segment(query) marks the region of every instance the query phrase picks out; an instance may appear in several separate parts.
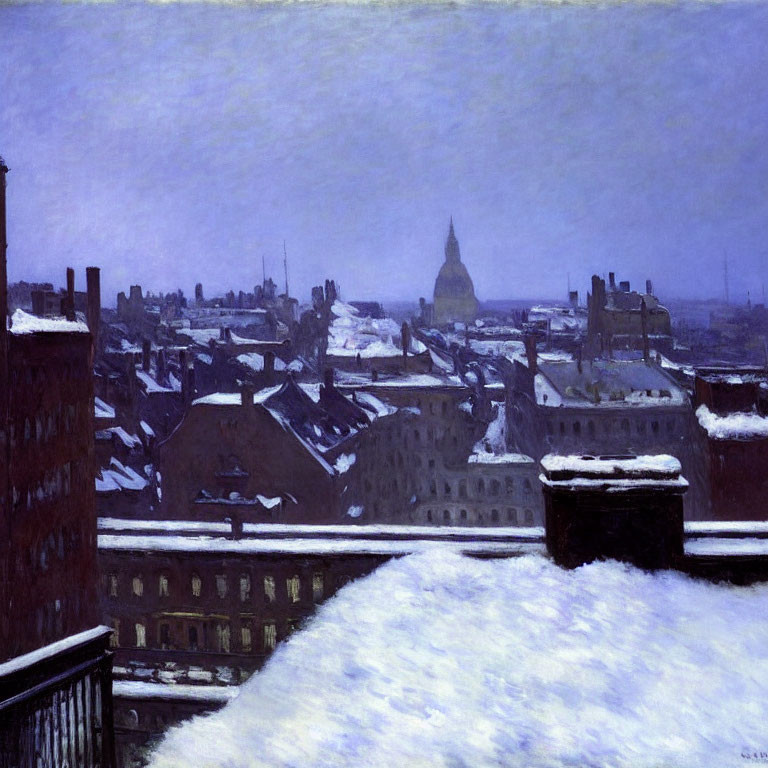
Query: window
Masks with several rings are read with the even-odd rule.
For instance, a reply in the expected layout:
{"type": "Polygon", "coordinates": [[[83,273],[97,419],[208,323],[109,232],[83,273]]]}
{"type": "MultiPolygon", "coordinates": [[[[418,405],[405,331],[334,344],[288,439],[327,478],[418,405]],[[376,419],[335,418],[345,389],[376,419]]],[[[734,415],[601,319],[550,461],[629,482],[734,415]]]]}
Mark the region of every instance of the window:
{"type": "Polygon", "coordinates": [[[418,429],[417,429],[415,430],[414,431],[414,439],[416,443],[420,442],[420,433],[418,429]]]}
{"type": "Polygon", "coordinates": [[[119,647],[119,635],[120,623],[119,619],[113,619],[112,626],[113,631],[110,637],[110,647],[115,648],[119,647]]]}
{"type": "Polygon", "coordinates": [[[534,521],[533,511],[527,508],[524,512],[525,520],[525,524],[529,526],[533,525],[534,521]]]}
{"type": "Polygon", "coordinates": [[[275,582],[274,577],[270,575],[264,576],[264,588],[265,600],[267,603],[271,603],[275,602],[276,597],[275,582]]]}
{"type": "Polygon", "coordinates": [[[169,594],[169,588],[168,577],[164,574],[159,575],[159,597],[167,597],[169,594]]]}
{"type": "Polygon", "coordinates": [[[246,602],[250,599],[251,585],[250,576],[247,574],[241,574],[240,579],[240,602],[246,602]]]}
{"type": "Polygon", "coordinates": [[[532,491],[532,488],[531,483],[529,479],[524,479],[523,484],[524,495],[530,495],[532,491]]]}
{"type": "Polygon", "coordinates": [[[143,595],[143,580],[141,576],[135,576],[132,580],[132,591],[135,596],[140,597],[143,595]]]}
{"type": "Polygon", "coordinates": [[[146,647],[146,626],[142,623],[135,623],[136,647],[141,648],[146,647]]]}
{"type": "Polygon", "coordinates": [[[434,469],[435,467],[435,459],[429,459],[428,462],[428,466],[430,469],[434,469]]]}
{"type": "Polygon", "coordinates": [[[507,495],[512,495],[514,491],[514,479],[510,476],[505,477],[505,490],[507,495]]]}
{"type": "Polygon", "coordinates": [[[460,518],[462,522],[466,522],[467,518],[467,510],[465,509],[461,509],[460,512],[460,518]]]}
{"type": "Polygon", "coordinates": [[[190,650],[198,650],[198,631],[196,626],[193,625],[188,627],[188,646],[190,650]]]}
{"type": "Polygon", "coordinates": [[[477,486],[478,494],[482,496],[485,495],[485,483],[484,481],[481,477],[478,481],[477,486]]]}
{"type": "Polygon", "coordinates": [[[241,647],[242,651],[246,652],[250,652],[252,648],[252,637],[251,628],[248,626],[241,626],[241,647]]]}
{"type": "Polygon", "coordinates": [[[659,422],[655,420],[651,422],[651,429],[654,435],[657,435],[659,431],[659,422]]]}
{"type": "Polygon", "coordinates": [[[118,576],[115,574],[110,574],[108,578],[109,596],[112,597],[118,597],[118,576]]]}
{"type": "Polygon", "coordinates": [[[216,629],[217,651],[223,653],[230,653],[230,628],[228,624],[216,623],[216,629]]]}
{"type": "Polygon", "coordinates": [[[517,525],[517,510],[513,508],[507,508],[507,521],[513,525],[517,525]]]}
{"type": "Polygon", "coordinates": [[[491,482],[491,495],[496,496],[500,495],[501,487],[500,480],[494,479],[491,482]]]}
{"type": "Polygon", "coordinates": [[[431,479],[430,482],[430,494],[432,495],[436,495],[436,483],[435,479],[431,479]]]}
{"type": "Polygon", "coordinates": [[[428,509],[426,514],[428,523],[429,522],[433,522],[433,514],[431,509],[428,509]]]}
{"type": "Polygon", "coordinates": [[[171,643],[170,624],[164,623],[160,624],[159,631],[159,640],[161,648],[165,650],[170,649],[171,643]]]}
{"type": "Polygon", "coordinates": [[[263,647],[265,651],[270,651],[274,649],[276,645],[276,625],[273,623],[265,623],[263,627],[263,647]]]}
{"type": "Polygon", "coordinates": [[[459,481],[459,498],[467,498],[467,480],[463,479],[459,481]]]}
{"type": "Polygon", "coordinates": [[[300,596],[300,580],[298,575],[294,575],[286,580],[288,598],[291,603],[299,602],[300,596]]]}
{"type": "Polygon", "coordinates": [[[201,579],[198,574],[193,574],[191,578],[191,585],[192,593],[193,597],[200,597],[201,593],[201,579]]]}
{"type": "Polygon", "coordinates": [[[324,581],[322,573],[313,573],[312,584],[313,599],[316,603],[323,599],[324,591],[324,581]]]}
{"type": "Polygon", "coordinates": [[[564,422],[560,420],[559,425],[559,430],[561,435],[564,435],[566,432],[566,427],[564,422]]]}
{"type": "Polygon", "coordinates": [[[581,423],[577,421],[573,422],[573,431],[574,435],[579,436],[581,432],[581,423]]]}
{"type": "Polygon", "coordinates": [[[222,599],[226,597],[227,593],[227,580],[226,575],[220,574],[215,577],[217,596],[222,599]]]}
{"type": "Polygon", "coordinates": [[[446,480],[444,483],[444,495],[446,496],[450,496],[451,494],[451,485],[446,480]]]}
{"type": "Polygon", "coordinates": [[[491,516],[491,518],[492,522],[497,523],[499,522],[499,513],[498,509],[492,509],[491,516]]]}
{"type": "Polygon", "coordinates": [[[449,523],[451,522],[451,516],[450,511],[446,509],[446,510],[443,511],[443,518],[444,522],[449,523]]]}

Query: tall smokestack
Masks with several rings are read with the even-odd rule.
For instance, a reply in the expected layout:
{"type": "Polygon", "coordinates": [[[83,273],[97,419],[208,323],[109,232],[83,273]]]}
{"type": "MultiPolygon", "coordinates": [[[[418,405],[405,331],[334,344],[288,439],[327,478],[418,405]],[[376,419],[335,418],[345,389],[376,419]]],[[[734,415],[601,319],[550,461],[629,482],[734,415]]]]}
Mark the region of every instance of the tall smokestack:
{"type": "Polygon", "coordinates": [[[644,299],[641,299],[641,303],[640,307],[641,313],[641,324],[643,344],[643,357],[647,364],[650,360],[650,352],[648,332],[648,313],[646,303],[644,299]]]}
{"type": "Polygon", "coordinates": [[[100,269],[97,267],[86,267],[87,294],[87,320],[89,329],[92,335],[94,350],[98,349],[100,326],[100,315],[101,311],[100,298],[100,269]]]}
{"type": "Polygon", "coordinates": [[[75,284],[75,277],[74,268],[68,267],[66,271],[66,282],[67,286],[66,291],[66,298],[65,315],[67,320],[74,321],[75,319],[75,304],[74,300],[75,284]]]}

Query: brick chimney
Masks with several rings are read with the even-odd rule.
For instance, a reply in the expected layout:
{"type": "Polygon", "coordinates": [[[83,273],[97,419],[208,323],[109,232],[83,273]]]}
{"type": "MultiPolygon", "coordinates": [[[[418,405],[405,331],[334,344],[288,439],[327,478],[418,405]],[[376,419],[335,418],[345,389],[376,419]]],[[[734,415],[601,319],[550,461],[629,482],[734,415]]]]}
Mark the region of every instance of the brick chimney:
{"type": "Polygon", "coordinates": [[[275,355],[273,351],[267,350],[264,354],[264,378],[267,385],[268,386],[272,384],[274,380],[275,364],[275,355]]]}
{"type": "Polygon", "coordinates": [[[653,285],[651,280],[650,279],[646,279],[646,294],[651,295],[653,294],[653,285]]]}
{"type": "Polygon", "coordinates": [[[615,273],[613,272],[609,272],[609,286],[611,290],[615,290],[616,288],[615,277],[615,273]]]}
{"type": "Polygon", "coordinates": [[[151,344],[150,339],[144,338],[142,342],[142,368],[144,372],[149,373],[150,369],[151,357],[151,344]]]}
{"type": "Polygon", "coordinates": [[[74,268],[68,267],[66,271],[66,296],[64,309],[64,313],[67,320],[74,321],[76,317],[75,312],[74,291],[75,293],[75,277],[74,268]]]}
{"type": "Polygon", "coordinates": [[[524,344],[525,342],[525,349],[529,370],[532,376],[535,376],[537,372],[537,357],[536,342],[534,337],[529,335],[525,337],[524,344]]]}
{"type": "Polygon", "coordinates": [[[331,391],[334,387],[334,371],[333,367],[327,367],[324,371],[324,383],[325,389],[331,391]]]}
{"type": "Polygon", "coordinates": [[[247,384],[243,384],[241,388],[241,405],[244,407],[249,407],[253,405],[254,399],[254,391],[253,387],[247,384]]]}
{"type": "Polygon", "coordinates": [[[98,349],[100,328],[100,317],[101,313],[100,296],[100,269],[97,267],[86,267],[87,294],[87,319],[90,332],[92,336],[94,349],[98,349]]]}

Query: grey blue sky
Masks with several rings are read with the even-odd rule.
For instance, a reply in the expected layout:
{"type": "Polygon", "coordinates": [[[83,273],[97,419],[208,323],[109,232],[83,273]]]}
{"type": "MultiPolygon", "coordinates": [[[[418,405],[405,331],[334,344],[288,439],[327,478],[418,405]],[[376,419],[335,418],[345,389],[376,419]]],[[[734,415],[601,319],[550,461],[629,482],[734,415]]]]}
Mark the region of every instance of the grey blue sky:
{"type": "Polygon", "coordinates": [[[539,4],[421,5],[39,4],[0,7],[0,151],[12,169],[8,179],[10,278],[63,280],[64,267],[94,264],[102,266],[105,304],[132,283],[163,290],[203,283],[207,294],[252,286],[261,279],[261,258],[282,281],[282,241],[287,241],[292,292],[302,298],[326,276],[339,279],[345,298],[413,299],[431,295],[450,215],[480,299],[563,296],[569,271],[573,287],[586,290],[590,273],[613,270],[636,283],[652,276],[661,295],[691,297],[722,296],[722,259],[728,253],[733,299],[759,294],[768,266],[768,1],[717,4],[627,3],[600,6],[539,4]]]}

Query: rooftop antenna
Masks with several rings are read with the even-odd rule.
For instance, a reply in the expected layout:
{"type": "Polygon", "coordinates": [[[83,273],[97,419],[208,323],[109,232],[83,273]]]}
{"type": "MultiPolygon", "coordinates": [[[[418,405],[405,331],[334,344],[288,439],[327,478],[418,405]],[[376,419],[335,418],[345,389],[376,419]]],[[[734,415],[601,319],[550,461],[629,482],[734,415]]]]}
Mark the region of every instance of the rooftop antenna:
{"type": "Polygon", "coordinates": [[[728,266],[727,253],[724,257],[724,278],[725,300],[726,304],[729,304],[729,297],[728,274],[728,266]]]}
{"type": "Polygon", "coordinates": [[[287,298],[289,296],[288,277],[287,255],[285,239],[284,241],[284,261],[285,283],[285,293],[287,298]]]}

